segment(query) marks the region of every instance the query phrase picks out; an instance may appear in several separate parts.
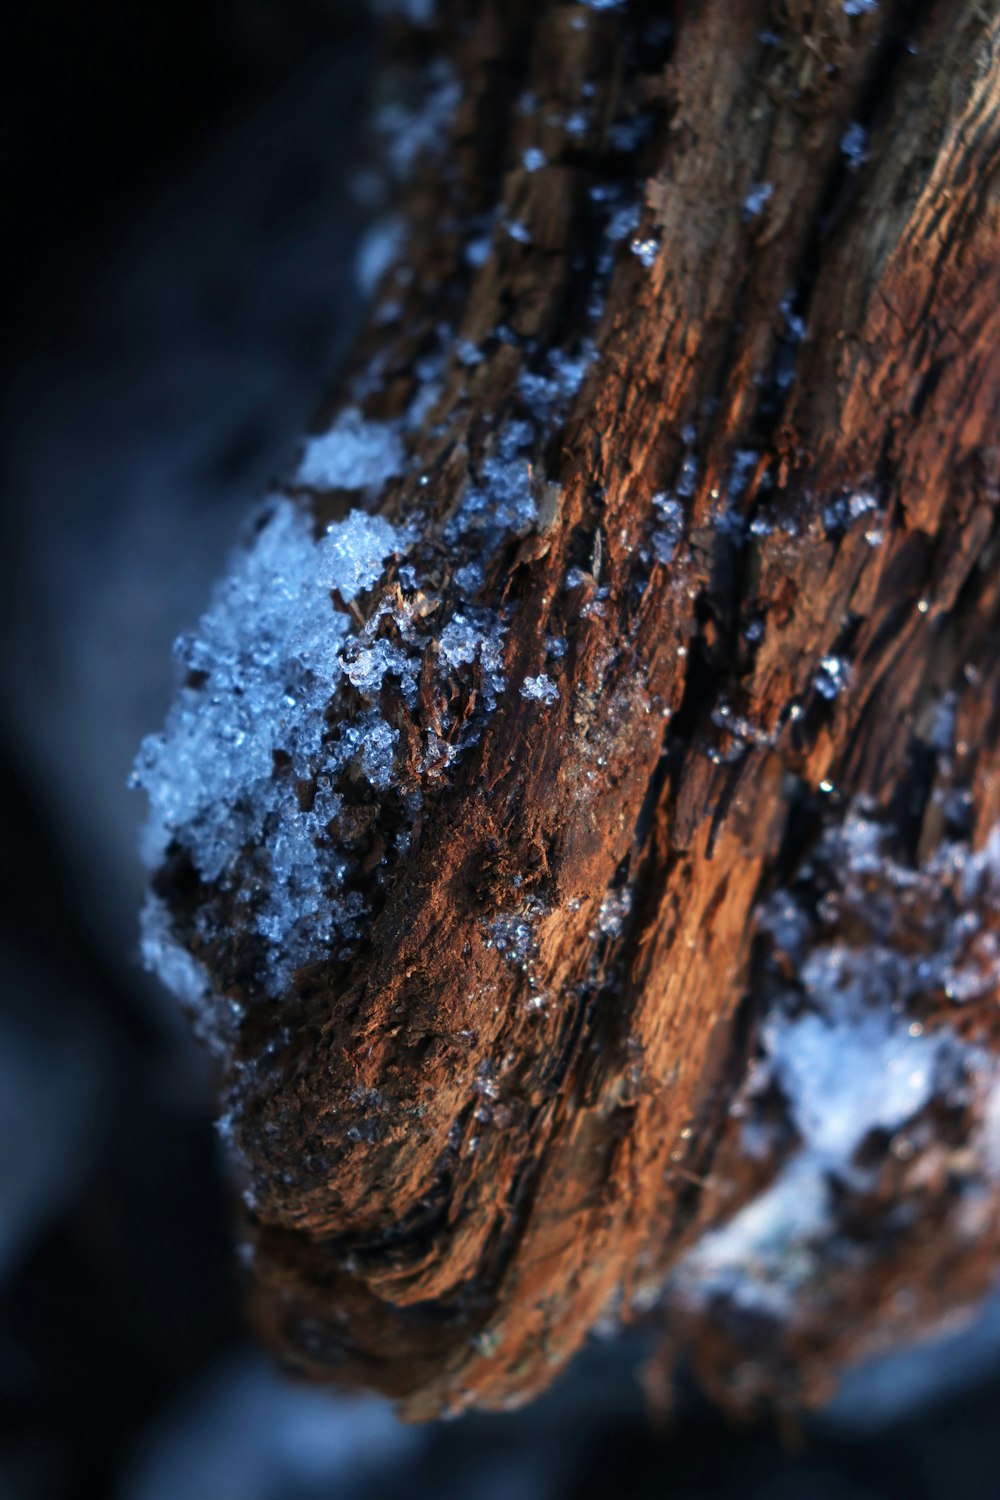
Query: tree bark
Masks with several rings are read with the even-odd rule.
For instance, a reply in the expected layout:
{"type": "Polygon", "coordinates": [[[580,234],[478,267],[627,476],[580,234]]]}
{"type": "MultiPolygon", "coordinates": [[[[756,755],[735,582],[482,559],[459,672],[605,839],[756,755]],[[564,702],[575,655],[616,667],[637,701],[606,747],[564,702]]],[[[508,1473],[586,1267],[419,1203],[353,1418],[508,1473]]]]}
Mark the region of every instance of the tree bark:
{"type": "MultiPolygon", "coordinates": [[[[659,1317],[668,1333],[661,1372],[688,1351],[707,1387],[734,1405],[817,1398],[851,1359],[924,1331],[989,1288],[1000,1253],[1000,1177],[990,1135],[997,1049],[993,832],[1000,817],[998,540],[1000,7],[982,0],[916,0],[847,7],[839,0],[680,0],[674,7],[481,0],[403,44],[443,120],[453,78],[454,106],[400,197],[406,240],[381,285],[354,361],[316,426],[327,431],[346,400],[375,422],[408,423],[406,472],[381,486],[378,509],[396,523],[419,517],[424,644],[414,705],[386,678],[378,707],[400,734],[402,785],[423,797],[406,849],[389,849],[395,814],[359,791],[350,852],[371,916],[356,946],[297,970],[291,995],[262,993],[237,905],[222,936],[196,924],[207,893],[176,852],[156,880],[180,939],[246,1013],[223,1062],[223,1084],[251,1197],[245,1219],[255,1316],[268,1337],[305,1371],[386,1391],[413,1417],[524,1401],[550,1382],[607,1307],[659,1317]],[[813,1008],[835,1035],[837,993],[815,988],[836,955],[865,1021],[933,1041],[936,1074],[902,1125],[879,1106],[861,1144],[815,1168],[827,1198],[795,1265],[779,1265],[780,1307],[718,1277],[720,1230],[809,1153],[779,1040],[813,1008]],[[448,664],[440,632],[470,601],[504,619],[502,695],[491,714],[483,664],[448,664]],[[533,521],[517,514],[492,554],[456,520],[477,484],[495,505],[512,451],[530,467],[533,521]],[[472,748],[432,760],[426,746],[458,745],[471,726],[472,748]],[[482,566],[474,597],[455,574],[482,566]]],[[[322,522],[346,514],[350,496],[299,481],[285,487],[322,522]]],[[[355,605],[363,621],[413,583],[391,572],[355,605]]],[[[348,721],[364,706],[345,689],[334,711],[348,721]]]]}

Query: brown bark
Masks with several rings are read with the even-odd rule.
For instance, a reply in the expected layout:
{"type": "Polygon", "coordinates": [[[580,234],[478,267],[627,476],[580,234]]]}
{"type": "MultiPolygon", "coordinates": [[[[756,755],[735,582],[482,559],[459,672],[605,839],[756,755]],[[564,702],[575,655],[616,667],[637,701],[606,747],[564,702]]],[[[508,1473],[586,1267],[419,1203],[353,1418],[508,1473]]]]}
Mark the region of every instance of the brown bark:
{"type": "MultiPolygon", "coordinates": [[[[961,1103],[929,1105],[925,1138],[905,1160],[883,1141],[866,1202],[851,1194],[790,1317],[746,1322],[723,1299],[686,1303],[671,1278],[686,1251],[773,1177],[794,1144],[790,1128],[752,1159],[730,1108],[756,1052],[758,1025],[783,974],[780,942],[756,939],[762,902],[781,887],[835,900],[843,942],[934,949],[934,920],[969,903],[989,927],[991,904],[932,878],[906,898],[878,872],[854,884],[816,848],[862,797],[901,867],[918,871],[950,835],[945,794],[963,794],[963,837],[979,849],[1000,815],[998,610],[1000,7],[970,0],[912,0],[848,17],[840,0],[706,0],[619,9],[487,0],[451,14],[432,46],[448,49],[462,91],[443,154],[426,160],[408,192],[404,273],[386,277],[344,389],[366,376],[365,414],[393,419],[412,403],[442,324],[479,351],[473,364],[449,347],[439,391],[414,438],[415,473],[387,485],[379,505],[392,518],[424,506],[442,619],[473,545],[444,528],[512,418],[529,419],[539,525],[495,553],[476,602],[509,610],[505,696],[473,749],[437,775],[419,763],[425,732],[453,712],[452,736],[477,712],[477,676],[448,680],[430,644],[415,712],[387,687],[382,706],[410,747],[407,774],[424,799],[409,849],[395,858],[364,941],[350,960],[304,969],[280,1009],[256,995],[235,1049],[241,1096],[238,1134],[256,1204],[248,1216],[256,1313],[267,1334],[304,1370],[388,1391],[414,1416],[525,1399],[551,1381],[613,1297],[663,1288],[671,1359],[689,1346],[707,1384],[732,1398],[798,1400],[885,1335],[901,1339],[984,1293],[998,1264],[997,1187],[967,1147],[986,1098],[969,1083],[961,1103]],[[592,334],[597,348],[577,393],[541,396],[518,379],[592,334]],[[681,535],[651,552],[657,492],[681,496],[681,535]],[[953,693],[957,730],[945,755],[930,730],[935,704],[953,693]],[[607,198],[642,205],[636,228],[609,240],[607,198]],[[550,705],[519,696],[518,683],[548,671],[560,689],[550,705]],[[488,258],[471,265],[466,246],[499,202],[488,258]],[[817,689],[828,656],[850,664],[835,697],[817,689]],[[865,127],[864,160],[841,149],[852,121],[865,127]],[[974,1234],[967,1229],[970,1183],[982,1205],[974,1234]],[[561,661],[545,655],[549,637],[569,642],[561,661]],[[521,164],[527,146],[545,153],[535,171],[521,164]],[[759,213],[747,195],[772,185],[759,213]]],[[[912,1011],[924,1028],[958,1028],[991,1055],[999,1044],[993,991],[960,1010],[942,993],[912,1011]]],[[[191,935],[191,894],[163,879],[179,924],[226,994],[250,994],[236,944],[216,951],[191,935]]],[[[312,495],[318,517],[341,513],[343,497],[312,495]]]]}

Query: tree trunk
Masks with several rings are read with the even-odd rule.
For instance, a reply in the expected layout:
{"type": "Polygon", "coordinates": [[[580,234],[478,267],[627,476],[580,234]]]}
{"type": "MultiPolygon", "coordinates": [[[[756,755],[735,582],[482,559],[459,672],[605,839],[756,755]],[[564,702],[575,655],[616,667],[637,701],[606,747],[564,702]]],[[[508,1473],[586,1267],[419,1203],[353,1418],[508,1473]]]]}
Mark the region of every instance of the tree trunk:
{"type": "MultiPolygon", "coordinates": [[[[604,1311],[655,1316],[669,1332],[662,1372],[687,1349],[707,1386],[734,1405],[816,1398],[849,1360],[924,1331],[984,1295],[1000,1254],[998,650],[1000,6],[980,0],[680,0],[674,5],[485,0],[400,39],[411,68],[382,112],[399,162],[427,146],[399,194],[403,229],[357,353],[284,492],[334,534],[361,490],[403,538],[382,577],[332,596],[351,616],[323,732],[359,731],[329,774],[337,808],[324,833],[342,853],[332,928],[281,977],[261,954],[274,818],[220,874],[177,818],[155,886],[172,925],[148,950],[164,969],[176,939],[210,977],[197,1014],[217,1042],[228,1128],[247,1188],[246,1233],[257,1322],[303,1370],[387,1391],[413,1416],[523,1401],[550,1382],[604,1311]],[[391,776],[363,769],[386,725],[395,735],[391,776]]],[[[219,672],[195,665],[183,690],[195,706],[219,672]]],[[[315,806],[316,776],[295,770],[300,806],[315,806]]]]}

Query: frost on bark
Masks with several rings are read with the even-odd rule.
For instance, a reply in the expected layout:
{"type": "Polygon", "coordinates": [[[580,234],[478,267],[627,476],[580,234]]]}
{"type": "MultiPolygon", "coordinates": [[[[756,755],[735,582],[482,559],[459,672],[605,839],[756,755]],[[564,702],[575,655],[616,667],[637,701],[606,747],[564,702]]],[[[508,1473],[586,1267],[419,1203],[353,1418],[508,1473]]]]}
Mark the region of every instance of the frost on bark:
{"type": "Polygon", "coordinates": [[[154,800],[146,953],[189,1002],[218,1059],[224,1131],[244,1186],[246,1255],[258,1326],[302,1370],[387,1391],[413,1416],[523,1401],[549,1383],[602,1314],[655,1317],[664,1327],[663,1372],[685,1352],[708,1387],[736,1407],[817,1398],[846,1364],[975,1305],[992,1283],[1000,1249],[1000,767],[998,763],[1000,306],[998,176],[1000,7],[980,0],[701,0],[662,5],[481,0],[403,36],[404,69],[382,111],[398,171],[397,227],[370,254],[396,246],[354,361],[202,626],[180,649],[187,673],[164,738],[147,741],[137,773],[154,800]]]}

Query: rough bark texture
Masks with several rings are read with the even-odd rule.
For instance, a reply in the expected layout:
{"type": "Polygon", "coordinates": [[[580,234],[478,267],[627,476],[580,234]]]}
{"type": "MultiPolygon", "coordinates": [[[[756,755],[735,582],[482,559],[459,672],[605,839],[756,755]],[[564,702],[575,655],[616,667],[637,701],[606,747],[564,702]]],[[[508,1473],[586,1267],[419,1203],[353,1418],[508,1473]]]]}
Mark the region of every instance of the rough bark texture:
{"type": "MultiPolygon", "coordinates": [[[[869,1140],[866,1192],[843,1184],[837,1215],[784,1317],[749,1316],[725,1296],[685,1297],[684,1254],[771,1181],[796,1143],[779,1091],[746,1104],[760,1020],[800,963],[757,918],[774,891],[799,892],[812,941],[935,954],[942,922],[975,910],[981,941],[995,919],[989,893],[927,872],[947,838],[981,850],[998,820],[1000,365],[998,6],[978,0],[890,0],[852,17],[839,0],[718,0],[610,8],[482,0],[409,46],[449,55],[461,92],[443,143],[410,183],[402,267],[385,278],[345,389],[376,420],[395,419],[420,395],[421,361],[436,356],[440,384],[412,442],[413,468],[379,499],[390,518],[425,512],[424,555],[443,612],[472,547],[444,528],[510,419],[528,420],[538,522],[490,557],[476,602],[507,611],[506,692],[475,746],[445,771],[420,759],[428,728],[453,736],[478,712],[476,671],[450,681],[429,645],[416,710],[386,686],[381,710],[399,729],[423,801],[408,850],[390,858],[370,823],[354,839],[375,917],[354,955],[303,969],[279,1006],[252,989],[238,940],[214,947],[195,936],[193,884],[168,867],[158,885],[221,993],[252,999],[228,1072],[241,1078],[238,1136],[255,1204],[247,1217],[258,1322],[295,1363],[321,1377],[370,1384],[402,1399],[410,1416],[525,1400],[551,1380],[607,1306],[658,1304],[670,1341],[663,1368],[689,1348],[705,1383],[734,1403],[814,1397],[845,1362],[974,1302],[991,1282],[1000,1252],[997,1185],[969,1143],[989,1104],[975,1077],[928,1104],[906,1139],[869,1140]],[[841,821],[861,804],[910,882],[846,870],[831,851],[841,821]],[[524,381],[590,336],[595,349],[575,394],[524,381]],[[550,704],[519,695],[518,683],[547,671],[560,689],[550,704]],[[746,1151],[746,1109],[768,1114],[767,1149],[746,1151]],[[622,235],[608,216],[634,200],[642,217],[622,235]],[[944,698],[955,716],[946,745],[934,715],[944,698]],[[466,253],[487,232],[489,255],[466,253]]],[[[1000,1048],[994,985],[961,1007],[933,986],[897,1000],[926,1032],[952,1027],[985,1059],[1000,1048]]],[[[318,519],[342,513],[344,496],[310,494],[318,519]]],[[[369,618],[393,580],[360,601],[369,618]]]]}

